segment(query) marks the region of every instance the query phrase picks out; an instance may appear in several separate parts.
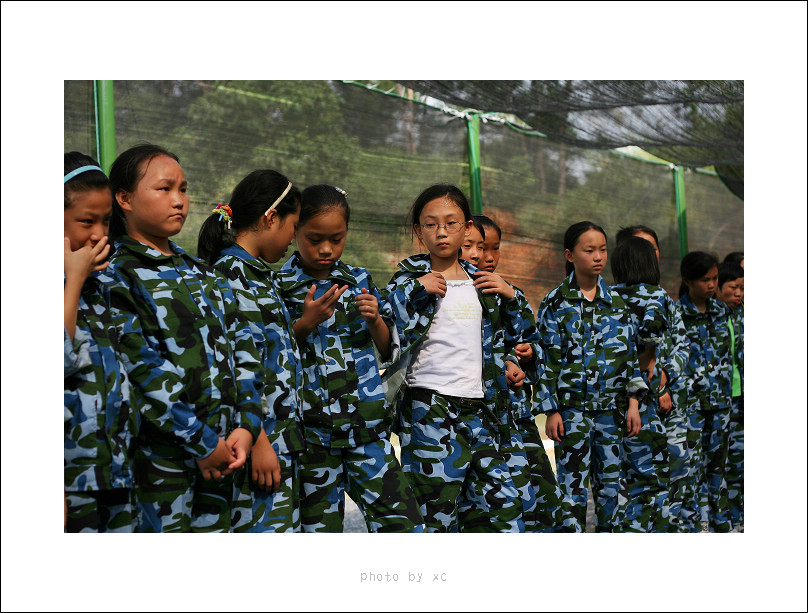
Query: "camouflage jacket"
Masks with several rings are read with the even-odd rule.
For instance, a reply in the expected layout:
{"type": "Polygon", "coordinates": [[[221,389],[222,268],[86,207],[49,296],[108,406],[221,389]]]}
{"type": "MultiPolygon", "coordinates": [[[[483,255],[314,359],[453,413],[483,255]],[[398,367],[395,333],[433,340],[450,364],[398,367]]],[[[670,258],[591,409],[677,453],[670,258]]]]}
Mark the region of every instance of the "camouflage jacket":
{"type": "Polygon", "coordinates": [[[119,358],[118,341],[109,307],[109,289],[98,280],[98,273],[93,273],[84,283],[79,301],[75,334],[72,342],[65,329],[65,357],[64,399],[65,417],[64,458],[64,483],[66,491],[90,491],[132,487],[132,452],[138,426],[138,412],[131,408],[129,382],[119,358]]]}
{"type": "Polygon", "coordinates": [[[677,393],[682,390],[686,389],[687,379],[684,375],[690,355],[689,343],[679,307],[666,292],[664,299],[665,303],[665,312],[668,318],[669,325],[657,352],[655,375],[653,381],[654,389],[659,389],[661,382],[659,374],[663,368],[667,376],[666,387],[670,390],[672,400],[675,400],[677,393]]]}
{"type": "Polygon", "coordinates": [[[249,324],[239,313],[234,295],[225,278],[214,269],[171,243],[174,255],[167,256],[127,236],[115,241],[115,251],[105,272],[110,277],[113,313],[118,328],[123,361],[137,394],[142,416],[139,446],[148,457],[201,459],[213,452],[219,441],[237,427],[247,428],[255,439],[261,428],[262,363],[249,324]]]}
{"type": "Polygon", "coordinates": [[[380,313],[388,325],[392,324],[389,311],[368,272],[364,268],[350,267],[339,260],[333,264],[329,276],[324,280],[317,280],[303,272],[297,251],[278,271],[277,278],[282,297],[293,321],[297,321],[302,315],[305,297],[311,286],[316,285],[315,300],[321,296],[334,284],[349,286],[340,298],[331,317],[319,325],[300,346],[303,371],[303,384],[300,390],[300,402],[307,441],[322,446],[336,448],[350,448],[369,443],[386,436],[390,422],[387,411],[374,344],[367,324],[355,304],[355,298],[364,287],[379,300],[380,313]]]}
{"type": "Polygon", "coordinates": [[[297,452],[305,448],[303,428],[298,396],[298,391],[302,385],[302,367],[299,352],[290,317],[277,288],[274,273],[264,261],[253,256],[236,243],[224,248],[214,266],[227,278],[235,295],[240,313],[249,322],[255,343],[263,359],[265,412],[263,426],[270,442],[275,445],[279,453],[297,452]]]}
{"type": "MultiPolygon", "coordinates": [[[[392,382],[391,396],[396,394],[407,368],[411,351],[429,330],[438,302],[438,295],[428,294],[418,278],[431,271],[431,262],[428,254],[416,254],[397,264],[400,270],[393,275],[384,292],[393,310],[401,354],[398,359],[385,373],[385,379],[392,382]]],[[[483,311],[482,331],[483,367],[482,377],[486,403],[500,422],[513,424],[513,414],[510,407],[510,396],[505,373],[505,359],[522,337],[525,325],[520,316],[521,302],[515,297],[510,300],[503,300],[498,294],[484,294],[478,290],[478,295],[483,311]]],[[[464,260],[458,260],[470,277],[478,269],[464,260]]]]}
{"type": "Polygon", "coordinates": [[[534,311],[528,302],[523,292],[517,286],[512,286],[516,294],[515,299],[519,301],[519,311],[520,327],[523,331],[518,343],[529,343],[533,350],[533,356],[529,362],[521,364],[513,351],[505,359],[515,363],[524,371],[525,375],[524,383],[520,389],[509,388],[510,404],[515,420],[533,419],[538,413],[538,402],[533,401],[534,391],[539,394],[541,375],[544,365],[544,356],[537,330],[534,311]]]}
{"type": "Polygon", "coordinates": [[[680,309],[689,344],[690,356],[685,373],[687,380],[683,400],[691,407],[703,410],[727,409],[731,403],[731,388],[732,376],[731,345],[728,321],[730,314],[728,307],[715,298],[708,298],[706,313],[701,313],[686,293],[677,303],[680,309]]]}
{"type": "Polygon", "coordinates": [[[545,353],[545,364],[540,393],[541,411],[547,413],[566,407],[589,411],[618,409],[623,410],[628,407],[628,397],[634,395],[641,397],[648,388],[640,373],[630,311],[621,296],[599,277],[596,298],[590,302],[585,299],[573,273],[545,297],[539,309],[538,329],[545,353]]]}

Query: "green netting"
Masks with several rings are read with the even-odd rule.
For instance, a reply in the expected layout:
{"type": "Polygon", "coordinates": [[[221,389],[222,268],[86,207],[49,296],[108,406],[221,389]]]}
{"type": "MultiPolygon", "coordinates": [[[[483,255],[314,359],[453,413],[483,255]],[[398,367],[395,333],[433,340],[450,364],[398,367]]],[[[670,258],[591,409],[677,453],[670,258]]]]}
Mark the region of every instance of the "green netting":
{"type": "Polygon", "coordinates": [[[688,247],[690,251],[700,250],[714,253],[721,262],[728,253],[736,251],[743,251],[744,233],[743,207],[739,205],[738,199],[711,176],[688,170],[685,174],[685,188],[687,213],[688,247]]]}
{"type": "MultiPolygon", "coordinates": [[[[654,229],[659,236],[662,255],[663,284],[667,288],[678,287],[678,237],[672,173],[668,166],[646,163],[610,152],[578,148],[523,134],[495,124],[487,124],[481,146],[484,211],[503,228],[500,273],[522,288],[534,306],[564,277],[563,235],[568,226],[578,221],[589,220],[603,227],[612,247],[618,230],[629,225],[644,224],[654,229]]],[[[611,283],[611,273],[606,269],[603,276],[611,283]]]]}
{"type": "MultiPolygon", "coordinates": [[[[238,181],[255,168],[273,168],[289,176],[299,187],[325,182],[346,189],[352,214],[344,261],[368,268],[379,284],[387,282],[398,260],[418,250],[405,221],[410,205],[420,191],[435,182],[453,183],[470,194],[467,124],[461,113],[443,111],[407,98],[413,93],[389,81],[391,96],[350,83],[321,81],[115,81],[114,90],[117,152],[144,141],[158,144],[178,154],[189,183],[191,210],[185,226],[175,241],[194,254],[198,230],[217,202],[226,201],[238,181]]],[[[618,228],[639,223],[654,227],[661,241],[663,284],[674,296],[678,287],[679,242],[672,168],[638,160],[601,149],[580,147],[520,132],[499,122],[483,121],[480,125],[480,171],[484,211],[504,228],[501,274],[524,289],[533,306],[564,277],[563,232],[571,224],[586,218],[604,227],[612,246],[618,228]]],[[[722,258],[729,251],[743,250],[743,205],[716,176],[688,171],[684,174],[690,249],[709,249],[722,258]]],[[[97,157],[92,81],[65,81],[65,151],[78,150],[97,157]]]]}

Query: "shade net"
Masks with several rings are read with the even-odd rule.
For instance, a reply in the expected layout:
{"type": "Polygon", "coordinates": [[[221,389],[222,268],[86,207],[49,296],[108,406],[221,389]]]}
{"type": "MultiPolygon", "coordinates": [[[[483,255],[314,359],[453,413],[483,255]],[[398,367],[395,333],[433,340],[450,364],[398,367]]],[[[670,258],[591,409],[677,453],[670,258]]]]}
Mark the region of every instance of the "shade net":
{"type": "MultiPolygon", "coordinates": [[[[172,240],[195,255],[198,230],[218,202],[227,202],[235,185],[252,170],[269,167],[283,173],[301,188],[321,182],[344,188],[351,208],[350,228],[343,261],[367,268],[379,286],[387,282],[400,259],[419,251],[406,219],[415,196],[434,182],[453,183],[470,196],[468,141],[465,119],[399,96],[409,95],[406,88],[388,81],[389,96],[354,84],[334,81],[114,81],[116,149],[119,153],[140,142],[156,143],[178,155],[189,183],[190,213],[183,230],[172,240]]],[[[544,295],[564,278],[563,233],[570,224],[587,219],[600,225],[607,231],[610,247],[619,228],[639,223],[652,227],[660,237],[662,284],[674,294],[679,284],[679,249],[673,174],[668,166],[639,161],[599,147],[582,146],[523,133],[491,120],[480,125],[480,149],[483,210],[503,228],[502,260],[498,272],[524,290],[535,309],[544,295]]],[[[717,176],[686,171],[685,179],[690,249],[708,246],[720,256],[743,249],[743,204],[717,176]]],[[[65,81],[65,151],[78,150],[97,157],[92,81],[65,81]]],[[[611,282],[610,270],[603,275],[611,282]]]]}

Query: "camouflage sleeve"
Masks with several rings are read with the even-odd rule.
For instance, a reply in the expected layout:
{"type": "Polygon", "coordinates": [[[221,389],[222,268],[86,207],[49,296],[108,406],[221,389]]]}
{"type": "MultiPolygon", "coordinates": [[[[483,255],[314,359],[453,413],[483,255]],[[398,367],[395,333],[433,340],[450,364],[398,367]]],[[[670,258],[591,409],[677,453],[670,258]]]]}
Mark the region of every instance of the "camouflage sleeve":
{"type": "Polygon", "coordinates": [[[381,292],[377,287],[368,272],[367,279],[369,291],[376,297],[378,302],[380,315],[390,331],[390,357],[386,360],[382,359],[374,343],[373,346],[376,355],[380,370],[386,369],[399,360],[401,356],[401,342],[396,325],[396,321],[393,309],[387,297],[387,292],[381,292]]]}
{"type": "Polygon", "coordinates": [[[112,312],[120,343],[122,361],[133,385],[139,392],[143,400],[140,404],[141,416],[161,431],[176,438],[183,449],[196,459],[203,459],[214,451],[219,441],[219,436],[196,416],[185,395],[185,387],[182,377],[172,363],[164,358],[147,342],[140,325],[137,308],[128,285],[118,277],[112,288],[112,312]]]}
{"type": "Polygon", "coordinates": [[[72,375],[91,364],[91,360],[89,352],[90,341],[86,332],[77,326],[73,339],[71,339],[65,327],[64,329],[64,377],[66,378],[72,375]]]}
{"type": "MultiPolygon", "coordinates": [[[[664,298],[657,293],[650,296],[648,300],[644,301],[644,310],[637,333],[637,341],[640,346],[658,346],[661,342],[664,334],[668,328],[668,321],[664,306],[664,298]]],[[[660,287],[659,291],[664,292],[660,287]]]]}
{"type": "Polygon", "coordinates": [[[540,371],[542,367],[543,357],[543,353],[536,323],[536,318],[533,309],[520,289],[520,318],[522,329],[519,343],[526,343],[531,346],[533,354],[530,361],[519,364],[526,376],[526,383],[533,385],[538,384],[541,376],[540,371]]]}
{"type": "Polygon", "coordinates": [[[544,350],[544,367],[540,373],[539,384],[534,387],[534,403],[538,408],[540,412],[547,413],[558,411],[557,394],[557,383],[562,364],[562,337],[560,327],[554,312],[547,304],[542,303],[537,324],[538,337],[544,350]]]}
{"type": "Polygon", "coordinates": [[[406,275],[395,275],[383,292],[394,319],[399,341],[399,350],[401,354],[410,350],[426,331],[431,321],[430,317],[426,312],[434,302],[434,296],[429,295],[422,284],[414,276],[406,275]]]}
{"type": "Polygon", "coordinates": [[[238,307],[234,293],[224,276],[217,273],[225,307],[225,315],[228,335],[233,346],[235,361],[235,372],[237,388],[237,406],[235,410],[233,426],[247,429],[256,440],[263,426],[262,414],[263,366],[262,357],[254,341],[253,332],[249,319],[242,314],[238,307]]]}
{"type": "Polygon", "coordinates": [[[679,309],[672,300],[668,297],[667,306],[669,325],[663,345],[658,360],[658,366],[665,370],[668,380],[667,386],[672,390],[679,390],[684,382],[681,376],[688,364],[690,352],[686,331],[679,309]]]}

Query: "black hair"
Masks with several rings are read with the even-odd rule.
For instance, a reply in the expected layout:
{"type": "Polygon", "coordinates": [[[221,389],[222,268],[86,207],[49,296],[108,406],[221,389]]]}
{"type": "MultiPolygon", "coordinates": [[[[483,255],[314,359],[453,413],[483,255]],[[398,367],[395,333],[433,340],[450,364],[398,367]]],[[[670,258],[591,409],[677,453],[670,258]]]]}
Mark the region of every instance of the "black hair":
{"type": "Polygon", "coordinates": [[[330,185],[322,184],[307,187],[302,191],[301,198],[301,205],[298,226],[304,225],[311,219],[333,208],[337,208],[341,209],[345,218],[346,226],[348,225],[350,216],[350,208],[348,204],[345,192],[339,188],[330,185]]]}
{"type": "Polygon", "coordinates": [[[480,220],[477,219],[476,216],[472,216],[472,221],[475,228],[479,231],[483,238],[484,240],[486,236],[485,227],[480,220]]]}
{"type": "MultiPolygon", "coordinates": [[[[475,226],[493,229],[497,234],[499,239],[501,240],[502,234],[501,228],[491,219],[487,216],[483,215],[473,215],[472,218],[475,224],[475,226]]],[[[483,235],[485,238],[485,234],[483,231],[483,235]]]]}
{"type": "Polygon", "coordinates": [[[641,224],[636,224],[619,230],[616,236],[616,245],[618,246],[626,239],[639,233],[644,233],[650,235],[654,240],[658,249],[659,247],[659,240],[655,231],[649,227],[641,224]]]}
{"type": "Polygon", "coordinates": [[[718,259],[712,254],[701,251],[691,251],[682,258],[680,265],[680,272],[682,280],[679,292],[680,297],[689,293],[685,281],[694,281],[699,279],[706,275],[712,268],[718,266],[718,259]]]}
{"type": "Polygon", "coordinates": [[[740,265],[744,258],[744,252],[740,251],[738,252],[732,252],[727,255],[724,260],[725,263],[734,263],[740,265]]]}
{"type": "Polygon", "coordinates": [[[718,265],[718,287],[721,288],[726,283],[744,277],[744,269],[737,263],[726,261],[718,265]]]}
{"type": "MultiPolygon", "coordinates": [[[[74,193],[90,191],[100,189],[109,188],[110,184],[109,178],[100,170],[89,170],[76,175],[67,181],[64,185],[64,208],[67,209],[72,203],[72,196],[74,193]]],[[[77,151],[74,151],[64,154],[64,177],[74,170],[85,166],[100,166],[97,161],[89,156],[77,151]]]]}
{"type": "Polygon", "coordinates": [[[127,234],[126,220],[116,196],[120,191],[133,192],[142,178],[145,174],[147,163],[156,157],[163,155],[169,157],[179,163],[179,157],[159,146],[148,143],[142,143],[130,148],[119,155],[113,163],[110,169],[109,178],[112,195],[112,216],[109,231],[109,242],[112,243],[119,237],[127,234]]]}
{"type": "Polygon", "coordinates": [[[615,282],[630,285],[646,284],[659,285],[660,273],[658,261],[654,247],[648,240],[633,235],[624,238],[617,245],[613,252],[609,257],[611,268],[615,282]]]}
{"type": "MultiPolygon", "coordinates": [[[[595,230],[603,234],[604,240],[608,240],[603,228],[589,221],[582,221],[568,227],[565,233],[563,243],[564,249],[572,251],[577,243],[580,236],[584,233],[590,230],[595,230]]],[[[573,263],[566,259],[566,271],[567,277],[574,269],[573,263]]]]}
{"type": "MultiPolygon", "coordinates": [[[[219,213],[213,212],[204,222],[199,233],[196,254],[210,264],[215,263],[224,247],[233,242],[238,235],[252,228],[291,183],[288,178],[274,170],[262,169],[253,171],[240,181],[233,191],[229,204],[232,213],[229,230],[226,222],[219,213]]],[[[293,185],[275,208],[280,219],[299,211],[301,200],[300,190],[293,185]]]]}
{"type": "Polygon", "coordinates": [[[464,221],[472,220],[472,214],[468,200],[461,190],[455,186],[450,184],[443,183],[433,185],[423,190],[415,200],[411,208],[409,215],[410,225],[413,226],[420,223],[420,215],[427,203],[438,198],[444,197],[456,204],[461,210],[464,216],[464,221]]]}

